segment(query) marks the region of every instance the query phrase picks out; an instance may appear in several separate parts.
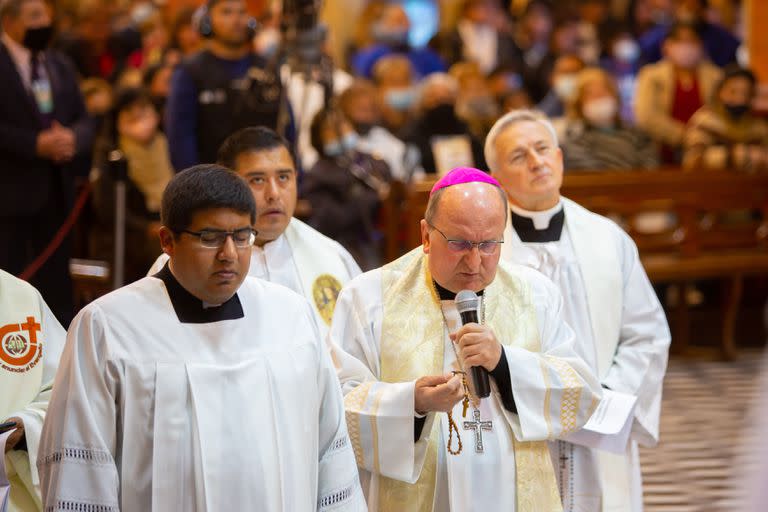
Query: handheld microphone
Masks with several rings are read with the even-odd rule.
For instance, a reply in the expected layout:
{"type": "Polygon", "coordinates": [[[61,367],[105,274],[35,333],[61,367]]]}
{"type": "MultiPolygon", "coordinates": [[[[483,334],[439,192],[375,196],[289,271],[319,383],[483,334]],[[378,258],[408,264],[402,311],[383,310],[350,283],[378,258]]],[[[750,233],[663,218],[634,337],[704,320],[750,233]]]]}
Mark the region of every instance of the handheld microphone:
{"type": "MultiPolygon", "coordinates": [[[[455,296],[455,302],[462,321],[462,326],[471,323],[479,323],[478,318],[478,312],[479,300],[477,295],[472,290],[462,290],[455,296]]],[[[471,374],[473,381],[474,388],[478,398],[487,398],[490,394],[490,384],[488,371],[482,367],[473,367],[471,369],[471,374]]]]}

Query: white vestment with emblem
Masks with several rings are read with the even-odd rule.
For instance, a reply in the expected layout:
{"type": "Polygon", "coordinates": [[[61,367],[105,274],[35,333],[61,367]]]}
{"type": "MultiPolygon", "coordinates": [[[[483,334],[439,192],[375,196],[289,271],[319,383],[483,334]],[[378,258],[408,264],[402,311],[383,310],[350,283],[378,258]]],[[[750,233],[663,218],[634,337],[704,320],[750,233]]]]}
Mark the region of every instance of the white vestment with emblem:
{"type": "Polygon", "coordinates": [[[9,508],[10,512],[42,510],[38,473],[35,464],[40,436],[51,393],[53,381],[64,344],[66,332],[52,313],[37,290],[28,283],[0,270],[0,423],[11,417],[20,417],[24,424],[27,450],[13,450],[5,454],[5,466],[11,486],[9,508]]]}
{"type": "MultiPolygon", "coordinates": [[[[262,247],[253,247],[249,275],[284,286],[306,297],[312,305],[322,334],[327,332],[336,298],[342,286],[350,280],[361,273],[361,269],[347,250],[337,242],[324,235],[296,218],[292,218],[284,233],[273,241],[267,243],[262,247]]],[[[168,255],[162,254],[151,267],[147,275],[152,275],[158,272],[168,260],[168,255]]]]}
{"type": "MultiPolygon", "coordinates": [[[[665,315],[639,259],[637,248],[629,236],[612,221],[589,211],[569,200],[562,199],[565,212],[564,226],[559,240],[541,243],[521,241],[510,221],[505,232],[501,259],[531,267],[541,272],[556,284],[564,298],[564,317],[576,333],[576,350],[598,376],[602,385],[613,390],[635,396],[637,400],[632,419],[632,429],[625,455],[616,455],[562,441],[551,442],[552,455],[566,512],[640,512],[643,508],[638,445],[653,446],[658,442],[662,387],[671,337],[665,315]]],[[[513,207],[513,212],[532,219],[538,230],[547,230],[551,218],[562,209],[558,206],[547,212],[525,212],[513,207]]]]}
{"type": "Polygon", "coordinates": [[[280,511],[337,510],[364,510],[364,500],[344,419],[343,401],[335,371],[306,299],[283,287],[247,276],[235,297],[241,316],[197,323],[181,319],[172,288],[161,278],[147,277],[93,301],[77,315],[70,327],[41,441],[38,460],[44,504],[53,511],[84,510],[135,512],[261,510],[280,511]]]}
{"type": "Polygon", "coordinates": [[[517,413],[504,408],[495,381],[491,379],[492,395],[480,402],[480,418],[494,422],[492,432],[483,431],[484,452],[475,451],[475,433],[464,429],[463,421],[472,420],[472,406],[466,418],[462,418],[462,404],[458,403],[451,412],[458,425],[464,448],[457,457],[446,451],[449,432],[447,414],[428,413],[419,438],[415,441],[414,383],[419,376],[445,374],[459,368],[448,334],[460,328],[460,319],[453,301],[441,301],[414,282],[400,281],[399,274],[408,275],[418,265],[426,266],[426,258],[419,248],[387,266],[365,273],[348,284],[340,294],[329,337],[343,390],[348,425],[370,511],[447,511],[462,512],[499,510],[524,512],[561,510],[546,440],[582,426],[599,400],[599,383],[573,349],[573,333],[561,319],[562,300],[553,285],[538,273],[516,265],[500,268],[494,283],[485,290],[483,303],[488,309],[488,325],[497,330],[496,325],[516,326],[506,333],[497,332],[506,356],[517,413]],[[437,328],[425,328],[423,317],[439,315],[437,328]]]}

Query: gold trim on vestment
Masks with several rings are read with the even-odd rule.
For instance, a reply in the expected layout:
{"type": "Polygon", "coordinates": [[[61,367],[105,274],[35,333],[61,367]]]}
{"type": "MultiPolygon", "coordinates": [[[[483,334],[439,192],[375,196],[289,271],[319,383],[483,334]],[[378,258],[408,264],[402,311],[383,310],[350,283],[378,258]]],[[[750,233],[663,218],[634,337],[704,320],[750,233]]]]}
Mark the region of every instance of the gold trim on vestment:
{"type": "Polygon", "coordinates": [[[582,389],[578,375],[572,367],[560,359],[552,357],[545,356],[550,365],[556,372],[561,381],[561,387],[563,390],[563,394],[561,402],[560,419],[561,431],[558,436],[564,436],[575,431],[578,426],[577,420],[579,404],[581,399],[582,389]]]}
{"type": "Polygon", "coordinates": [[[358,466],[363,467],[365,458],[360,435],[360,421],[361,413],[364,409],[365,403],[373,382],[366,382],[356,387],[344,397],[345,414],[349,437],[351,442],[358,466]]]}
{"type": "Polygon", "coordinates": [[[548,368],[544,360],[540,358],[540,365],[542,373],[544,385],[546,390],[543,405],[544,416],[549,439],[553,438],[553,430],[550,411],[551,401],[551,387],[548,368]]]}

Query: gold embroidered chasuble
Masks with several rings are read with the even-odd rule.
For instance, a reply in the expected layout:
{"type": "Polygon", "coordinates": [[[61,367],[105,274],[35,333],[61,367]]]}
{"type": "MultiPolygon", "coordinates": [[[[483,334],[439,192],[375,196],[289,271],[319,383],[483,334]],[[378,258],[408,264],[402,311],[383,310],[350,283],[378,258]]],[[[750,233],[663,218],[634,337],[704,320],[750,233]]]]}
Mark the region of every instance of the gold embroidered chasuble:
{"type": "MultiPolygon", "coordinates": [[[[440,301],[435,292],[427,266],[427,258],[419,248],[382,268],[383,319],[380,348],[381,382],[395,383],[412,381],[426,375],[443,375],[445,330],[440,301]]],[[[494,281],[485,290],[485,318],[502,343],[537,353],[542,351],[535,309],[532,301],[530,285],[514,273],[500,265],[494,281]]],[[[516,493],[517,510],[543,512],[562,510],[549,451],[545,441],[520,441],[513,438],[515,455],[516,493]]],[[[426,456],[418,478],[413,484],[383,476],[379,478],[377,502],[380,510],[417,511],[431,511],[434,500],[437,472],[440,433],[440,422],[426,422],[430,427],[426,456]]],[[[562,435],[580,426],[578,408],[581,401],[582,385],[578,374],[570,365],[556,358],[545,356],[540,362],[543,381],[549,385],[551,379],[557,379],[562,390],[557,401],[548,386],[540,410],[545,419],[549,437],[562,435]]],[[[370,417],[374,445],[371,452],[360,448],[360,416],[356,413],[369,403],[376,407],[377,398],[368,396],[374,382],[365,382],[346,396],[345,403],[351,439],[360,467],[368,466],[377,472],[379,452],[398,448],[377,446],[376,424],[375,413],[370,417]],[[374,460],[363,461],[366,451],[374,460]]]]}

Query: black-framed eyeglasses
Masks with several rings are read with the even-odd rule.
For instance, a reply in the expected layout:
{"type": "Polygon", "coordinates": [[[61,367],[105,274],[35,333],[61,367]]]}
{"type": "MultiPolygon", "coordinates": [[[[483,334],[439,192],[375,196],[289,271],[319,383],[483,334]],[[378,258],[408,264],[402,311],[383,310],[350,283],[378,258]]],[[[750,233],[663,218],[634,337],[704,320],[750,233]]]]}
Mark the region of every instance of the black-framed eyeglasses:
{"type": "Polygon", "coordinates": [[[197,237],[202,247],[206,248],[217,249],[221,248],[225,243],[227,238],[231,237],[234,243],[237,248],[247,248],[253,246],[258,232],[250,227],[230,231],[216,230],[202,230],[198,232],[187,230],[182,230],[182,232],[197,237]]]}
{"type": "Polygon", "coordinates": [[[490,240],[478,242],[473,242],[468,240],[454,239],[450,239],[440,230],[433,225],[428,223],[428,226],[440,233],[446,241],[449,249],[453,252],[465,252],[470,250],[476,246],[481,253],[487,255],[494,254],[499,246],[505,241],[501,240],[490,240]]]}

